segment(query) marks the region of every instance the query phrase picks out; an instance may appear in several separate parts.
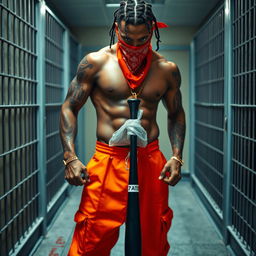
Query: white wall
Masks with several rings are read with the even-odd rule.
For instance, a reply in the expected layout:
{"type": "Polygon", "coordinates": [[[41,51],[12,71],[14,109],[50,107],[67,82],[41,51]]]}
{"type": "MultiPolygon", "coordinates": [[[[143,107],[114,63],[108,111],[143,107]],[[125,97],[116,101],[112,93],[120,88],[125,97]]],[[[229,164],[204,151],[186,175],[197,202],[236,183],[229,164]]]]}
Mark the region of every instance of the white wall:
{"type": "MultiPolygon", "coordinates": [[[[189,137],[190,132],[189,121],[189,54],[188,50],[183,50],[184,46],[188,47],[197,28],[193,27],[168,27],[170,28],[160,30],[161,41],[162,49],[165,50],[158,51],[167,59],[176,63],[181,71],[182,81],[181,89],[183,105],[186,115],[186,120],[187,126],[185,142],[183,153],[183,157],[185,164],[182,168],[183,172],[189,171],[189,137]]],[[[72,31],[84,47],[85,51],[81,54],[85,54],[89,51],[108,45],[110,39],[108,34],[109,28],[101,27],[103,28],[73,28],[72,31]]],[[[85,140],[84,145],[86,148],[86,161],[90,161],[89,160],[94,151],[96,138],[96,114],[93,106],[89,99],[85,106],[85,132],[85,140]]],[[[171,146],[167,132],[167,114],[162,104],[160,104],[157,116],[158,123],[160,128],[160,148],[168,159],[172,155],[171,146]]],[[[155,40],[153,37],[152,44],[155,50],[155,40]]]]}

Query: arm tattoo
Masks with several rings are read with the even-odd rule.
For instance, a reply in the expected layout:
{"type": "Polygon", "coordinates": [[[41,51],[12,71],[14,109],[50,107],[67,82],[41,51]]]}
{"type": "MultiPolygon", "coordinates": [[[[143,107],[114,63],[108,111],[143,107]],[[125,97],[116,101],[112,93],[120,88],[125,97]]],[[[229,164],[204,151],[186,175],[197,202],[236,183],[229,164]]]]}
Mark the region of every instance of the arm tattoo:
{"type": "Polygon", "coordinates": [[[86,96],[81,85],[85,80],[86,78],[86,69],[92,69],[93,67],[94,66],[87,61],[86,56],[81,62],[78,67],[77,73],[76,75],[76,79],[74,79],[71,83],[71,85],[68,91],[67,98],[67,99],[69,102],[71,107],[74,108],[79,107],[83,102],[86,96]]]}
{"type": "Polygon", "coordinates": [[[70,104],[70,107],[75,109],[80,106],[81,106],[86,96],[86,95],[83,89],[79,83],[78,84],[77,79],[76,79],[72,81],[71,84],[70,88],[69,88],[66,100],[68,100],[70,104]]]}
{"type": "Polygon", "coordinates": [[[172,71],[172,76],[174,79],[175,84],[177,85],[176,90],[171,107],[171,112],[174,114],[169,117],[168,122],[168,131],[172,147],[173,153],[182,157],[182,153],[184,144],[186,128],[185,115],[182,105],[182,96],[180,91],[181,81],[181,76],[178,67],[177,67],[176,71],[172,71]]]}
{"type": "Polygon", "coordinates": [[[86,57],[81,61],[81,62],[78,67],[77,74],[77,80],[78,82],[82,82],[85,79],[86,75],[86,69],[92,69],[93,67],[93,65],[89,63],[86,57]]]}
{"type": "Polygon", "coordinates": [[[175,94],[174,99],[173,97],[173,102],[172,111],[173,113],[177,113],[182,107],[182,98],[180,90],[178,89],[175,94]]]}
{"type": "Polygon", "coordinates": [[[76,78],[72,81],[68,91],[67,96],[65,100],[69,106],[61,110],[60,121],[60,135],[65,157],[65,152],[74,154],[75,149],[74,148],[74,142],[76,137],[77,131],[77,114],[79,110],[85,102],[90,90],[85,88],[86,80],[86,71],[93,68],[93,65],[88,62],[86,58],[84,58],[79,65],[77,71],[76,78]]]}
{"type": "Polygon", "coordinates": [[[184,144],[186,128],[185,117],[184,119],[182,118],[181,120],[173,119],[175,120],[170,119],[168,122],[168,131],[172,147],[173,153],[181,156],[182,158],[182,153],[184,144]]]}
{"type": "Polygon", "coordinates": [[[69,116],[69,115],[62,112],[61,111],[60,128],[60,134],[63,147],[63,151],[66,152],[66,151],[71,152],[74,150],[74,147],[73,147],[75,139],[77,132],[77,125],[76,120],[69,116]]]}

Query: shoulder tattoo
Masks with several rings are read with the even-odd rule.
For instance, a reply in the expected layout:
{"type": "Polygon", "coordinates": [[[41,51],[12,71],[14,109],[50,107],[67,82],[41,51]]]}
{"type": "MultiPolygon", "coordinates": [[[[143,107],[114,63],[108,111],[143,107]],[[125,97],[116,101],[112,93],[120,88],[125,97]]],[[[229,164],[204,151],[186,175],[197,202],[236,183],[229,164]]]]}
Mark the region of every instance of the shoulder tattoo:
{"type": "Polygon", "coordinates": [[[77,80],[78,82],[82,82],[86,76],[86,70],[88,69],[92,69],[93,67],[93,65],[92,64],[88,62],[87,58],[85,57],[80,63],[77,70],[77,80]]]}

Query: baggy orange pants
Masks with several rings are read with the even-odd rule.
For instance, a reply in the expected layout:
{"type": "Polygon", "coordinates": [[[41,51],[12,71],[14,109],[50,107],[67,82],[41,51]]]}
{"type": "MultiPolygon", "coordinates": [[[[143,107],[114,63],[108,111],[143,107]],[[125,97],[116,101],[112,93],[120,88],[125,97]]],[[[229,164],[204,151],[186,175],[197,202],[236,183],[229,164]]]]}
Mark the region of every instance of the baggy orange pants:
{"type": "MultiPolygon", "coordinates": [[[[109,256],[112,248],[118,240],[119,228],[125,221],[128,195],[129,165],[129,161],[127,157],[129,152],[129,148],[123,147],[109,147],[106,143],[96,142],[96,151],[87,166],[87,170],[90,176],[90,183],[84,186],[81,200],[79,208],[75,215],[75,219],[76,225],[68,256],[109,256]]],[[[142,250],[142,256],[166,256],[170,247],[167,240],[167,233],[171,225],[173,214],[172,209],[168,207],[168,185],[162,181],[158,179],[161,171],[166,161],[158,146],[158,139],[143,148],[138,147],[138,174],[140,213],[141,228],[142,250]]]]}

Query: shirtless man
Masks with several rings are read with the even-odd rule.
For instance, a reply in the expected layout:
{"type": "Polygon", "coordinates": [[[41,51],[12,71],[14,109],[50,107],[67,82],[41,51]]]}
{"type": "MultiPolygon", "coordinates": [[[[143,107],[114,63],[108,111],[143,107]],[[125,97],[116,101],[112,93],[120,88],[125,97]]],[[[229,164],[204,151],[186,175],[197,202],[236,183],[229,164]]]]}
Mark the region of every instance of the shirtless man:
{"type": "Polygon", "coordinates": [[[72,185],[79,186],[84,184],[84,188],[79,209],[75,215],[76,227],[68,256],[82,255],[91,256],[101,256],[110,255],[110,251],[118,239],[119,227],[125,220],[127,197],[128,172],[126,167],[128,147],[110,147],[108,143],[114,132],[121,127],[130,116],[127,100],[135,95],[141,100],[140,107],[143,111],[141,125],[147,131],[148,145],[144,148],[138,148],[138,176],[140,188],[140,198],[142,241],[142,256],[162,256],[167,255],[169,248],[167,233],[171,225],[173,213],[168,204],[168,185],[175,186],[181,178],[182,153],[184,142],[186,125],[180,90],[181,82],[180,72],[176,64],[168,61],[162,56],[151,49],[150,41],[154,31],[157,39],[157,46],[160,41],[159,36],[158,26],[150,5],[143,1],[128,0],[120,2],[120,8],[115,12],[113,25],[110,32],[112,44],[115,33],[118,39],[118,43],[89,54],[83,58],[78,67],[77,73],[71,84],[64,103],[61,108],[60,123],[60,133],[64,151],[65,169],[65,179],[72,185]],[[77,130],[77,116],[79,111],[86,102],[90,96],[97,113],[97,132],[96,152],[86,167],[76,156],[74,143],[77,130]],[[166,161],[159,149],[158,144],[159,129],[156,120],[157,107],[161,99],[168,113],[168,132],[174,156],[166,161]],[[132,57],[137,57],[135,63],[132,62],[132,57]],[[137,51],[141,51],[139,57],[135,55],[137,51]]]}

